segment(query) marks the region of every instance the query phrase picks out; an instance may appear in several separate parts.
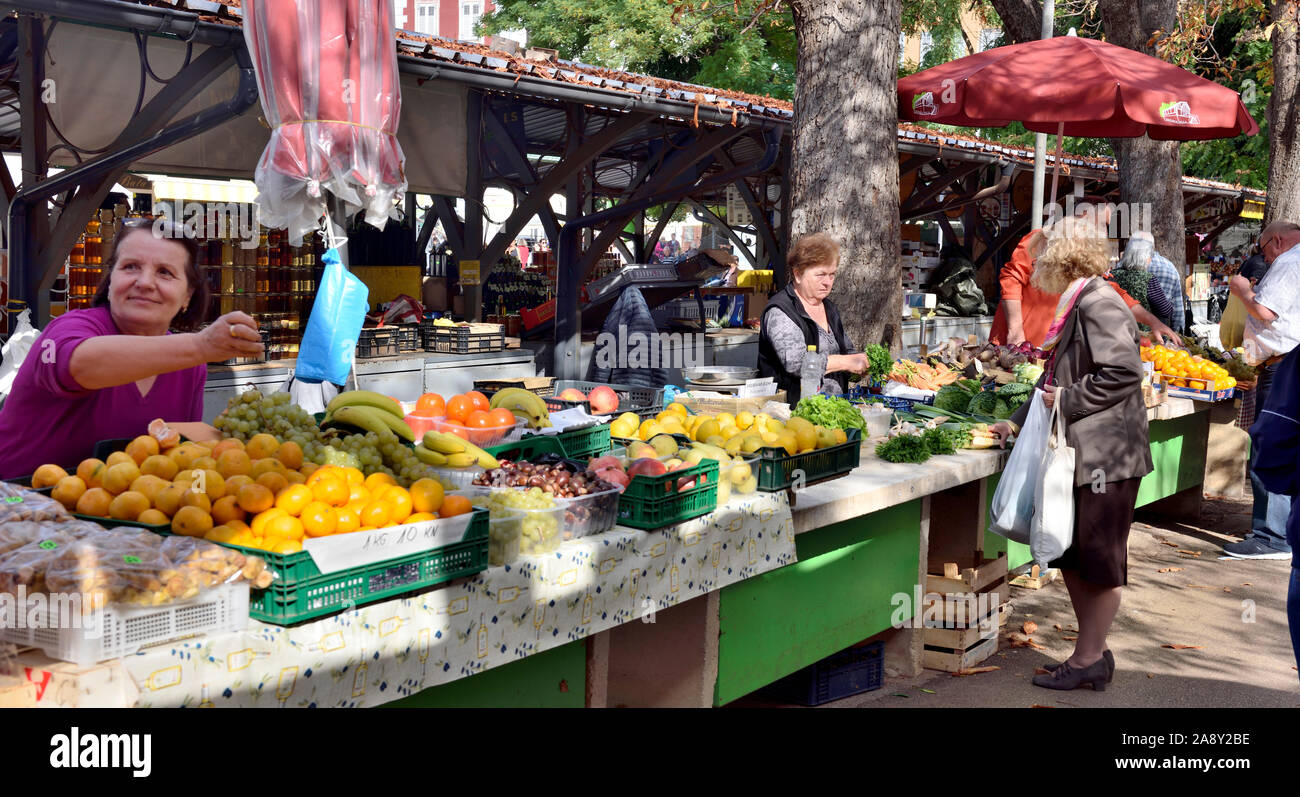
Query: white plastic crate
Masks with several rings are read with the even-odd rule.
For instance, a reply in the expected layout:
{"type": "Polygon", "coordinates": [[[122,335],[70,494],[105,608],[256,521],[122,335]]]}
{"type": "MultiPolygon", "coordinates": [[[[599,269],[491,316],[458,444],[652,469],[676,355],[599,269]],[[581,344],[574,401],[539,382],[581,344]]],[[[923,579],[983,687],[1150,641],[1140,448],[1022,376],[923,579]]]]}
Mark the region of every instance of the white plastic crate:
{"type": "Polygon", "coordinates": [[[210,588],[192,599],[178,603],[154,607],[112,605],[98,613],[78,618],[78,627],[68,628],[42,627],[58,624],[58,617],[38,616],[33,618],[36,628],[0,628],[0,641],[38,648],[50,657],[83,666],[134,654],[142,648],[193,636],[231,632],[243,629],[249,621],[249,588],[247,581],[210,588]]]}

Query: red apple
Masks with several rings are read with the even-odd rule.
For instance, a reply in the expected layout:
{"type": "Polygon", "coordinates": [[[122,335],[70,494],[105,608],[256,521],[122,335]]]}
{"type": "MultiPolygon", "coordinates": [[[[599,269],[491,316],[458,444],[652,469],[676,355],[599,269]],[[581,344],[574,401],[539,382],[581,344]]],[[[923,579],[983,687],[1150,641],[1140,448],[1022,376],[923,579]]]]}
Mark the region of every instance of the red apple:
{"type": "Polygon", "coordinates": [[[619,397],[613,389],[606,385],[596,386],[587,396],[592,412],[596,414],[609,414],[617,411],[619,404],[619,397]]]}
{"type": "Polygon", "coordinates": [[[572,401],[577,402],[586,401],[588,397],[580,390],[573,388],[568,388],[561,392],[558,398],[564,401],[572,401]]]}
{"type": "Polygon", "coordinates": [[[667,472],[667,467],[660,460],[647,457],[635,460],[627,469],[627,475],[632,478],[639,475],[654,476],[658,476],[667,472]]]}

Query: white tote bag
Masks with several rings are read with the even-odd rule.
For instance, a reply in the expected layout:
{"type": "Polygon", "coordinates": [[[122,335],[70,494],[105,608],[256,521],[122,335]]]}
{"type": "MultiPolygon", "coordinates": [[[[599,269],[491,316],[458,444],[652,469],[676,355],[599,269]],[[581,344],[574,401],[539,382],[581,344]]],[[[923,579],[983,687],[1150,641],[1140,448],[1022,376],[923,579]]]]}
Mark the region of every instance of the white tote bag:
{"type": "Polygon", "coordinates": [[[1048,440],[1050,414],[1044,404],[1041,391],[1035,390],[1027,417],[1004,468],[990,506],[989,526],[992,531],[1015,542],[1029,545],[1034,511],[1039,470],[1043,462],[1048,440]]]}
{"type": "Polygon", "coordinates": [[[1031,554],[1038,565],[1043,568],[1051,561],[1060,557],[1073,542],[1075,462],[1075,450],[1068,446],[1065,425],[1058,402],[1052,408],[1049,424],[1050,431],[1044,456],[1039,471],[1034,503],[1035,509],[1030,536],[1031,554]]]}

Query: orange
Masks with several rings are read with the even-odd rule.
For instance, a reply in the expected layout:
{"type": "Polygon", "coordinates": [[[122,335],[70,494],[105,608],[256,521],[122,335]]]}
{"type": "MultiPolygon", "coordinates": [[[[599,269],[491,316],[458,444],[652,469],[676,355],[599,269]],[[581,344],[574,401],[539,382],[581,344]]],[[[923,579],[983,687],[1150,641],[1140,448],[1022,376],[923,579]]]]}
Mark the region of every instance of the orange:
{"type": "Polygon", "coordinates": [[[421,522],[435,520],[437,516],[432,513],[414,513],[406,519],[406,522],[411,524],[421,522]]]}
{"type": "Polygon", "coordinates": [[[193,507],[201,509],[206,514],[210,514],[212,505],[211,500],[206,493],[187,488],[181,495],[179,507],[177,513],[184,507],[193,507]]]}
{"type": "Polygon", "coordinates": [[[204,539],[214,542],[223,543],[229,543],[237,536],[237,532],[224,525],[218,525],[204,535],[204,539]]]}
{"type": "Polygon", "coordinates": [[[94,458],[89,458],[82,461],[77,467],[76,474],[89,488],[101,487],[103,474],[106,469],[105,463],[101,460],[94,458]]]}
{"type": "Polygon", "coordinates": [[[271,508],[274,504],[274,495],[266,486],[256,483],[241,486],[237,494],[237,502],[240,508],[249,513],[257,514],[271,508]]]}
{"type": "Polygon", "coordinates": [[[311,473],[306,479],[305,484],[309,487],[314,486],[320,479],[330,476],[341,477],[340,468],[332,465],[325,465],[318,468],[311,473]]]}
{"type": "Polygon", "coordinates": [[[252,461],[245,451],[237,449],[227,449],[217,459],[216,471],[224,478],[229,478],[239,475],[250,475],[252,467],[252,461]]]}
{"type": "Polygon", "coordinates": [[[365,526],[376,528],[382,527],[388,524],[392,511],[392,506],[385,501],[373,501],[363,507],[360,516],[360,522],[365,526]]]}
{"type": "Polygon", "coordinates": [[[70,475],[65,477],[55,484],[50,496],[69,510],[75,509],[78,501],[88,488],[83,480],[77,476],[70,475]]]}
{"type": "Polygon", "coordinates": [[[182,506],[172,519],[172,531],[176,534],[195,537],[201,537],[213,529],[213,520],[207,512],[196,506],[182,506]]]}
{"type": "Polygon", "coordinates": [[[489,427],[498,428],[506,428],[513,427],[516,422],[516,418],[511,411],[503,408],[499,408],[490,411],[489,415],[491,422],[489,427]]]}
{"type": "Polygon", "coordinates": [[[358,530],[360,526],[360,514],[362,507],[354,507],[350,505],[335,510],[336,518],[336,534],[350,533],[358,530]]]}
{"type": "Polygon", "coordinates": [[[470,437],[469,431],[465,425],[459,421],[448,419],[440,425],[439,431],[457,436],[464,440],[468,441],[470,437]]]}
{"type": "Polygon", "coordinates": [[[303,463],[303,465],[298,469],[304,477],[310,477],[317,470],[321,467],[316,463],[308,461],[303,463]]]}
{"type": "Polygon", "coordinates": [[[150,422],[147,427],[147,432],[159,442],[161,449],[166,450],[176,446],[180,441],[180,433],[167,426],[166,422],[163,419],[159,418],[150,422]]]}
{"type": "Polygon", "coordinates": [[[263,536],[267,525],[270,521],[278,517],[285,517],[289,514],[276,506],[263,512],[257,514],[253,519],[250,525],[250,529],[254,537],[259,537],[263,536]]]}
{"type": "Polygon", "coordinates": [[[446,407],[443,397],[437,393],[425,393],[417,400],[415,413],[419,415],[430,416],[442,416],[446,414],[446,407]]]}
{"type": "Polygon", "coordinates": [[[281,444],[275,456],[285,467],[291,470],[295,470],[303,464],[303,453],[301,448],[296,442],[288,441],[281,444]]]}
{"type": "Polygon", "coordinates": [[[238,498],[233,495],[227,495],[217,500],[213,505],[211,513],[215,523],[225,524],[232,520],[244,520],[246,513],[238,504],[238,498]]]}
{"type": "Polygon", "coordinates": [[[283,476],[287,473],[287,469],[279,460],[272,458],[262,458],[254,460],[249,474],[255,479],[265,473],[276,473],[283,476]]]}
{"type": "Polygon", "coordinates": [[[274,495],[278,495],[282,491],[290,486],[290,482],[285,476],[278,473],[270,472],[256,476],[255,483],[265,487],[274,495]]]}
{"type": "Polygon", "coordinates": [[[315,501],[321,502],[332,507],[345,506],[349,501],[350,490],[344,481],[331,475],[321,479],[309,488],[315,501]]]}
{"type": "Polygon", "coordinates": [[[296,484],[303,484],[307,479],[299,471],[291,470],[286,474],[287,484],[291,485],[296,484]]]}
{"type": "Polygon", "coordinates": [[[465,418],[465,426],[471,429],[485,429],[492,425],[491,415],[488,411],[476,409],[465,418]]]}
{"type": "Polygon", "coordinates": [[[253,479],[247,475],[235,475],[225,479],[226,490],[228,495],[233,495],[237,494],[240,488],[245,485],[254,483],[253,479]]]}
{"type": "Polygon", "coordinates": [[[171,522],[167,515],[158,509],[150,508],[141,513],[136,519],[136,522],[151,525],[167,525],[171,522]]]}
{"type": "Polygon", "coordinates": [[[50,464],[46,464],[37,468],[33,475],[31,485],[34,488],[39,489],[52,486],[70,475],[65,470],[57,465],[50,464]]]}
{"type": "Polygon", "coordinates": [[[491,409],[490,402],[483,393],[476,391],[471,391],[463,395],[471,401],[475,409],[485,411],[491,409]]]}
{"type": "Polygon", "coordinates": [[[438,481],[431,479],[420,479],[413,483],[410,488],[412,507],[415,513],[429,513],[438,512],[444,500],[444,489],[438,481]]]}
{"type": "Polygon", "coordinates": [[[313,500],[312,490],[304,485],[293,485],[278,494],[275,503],[276,507],[284,509],[288,514],[296,516],[313,500]]]}
{"type": "Polygon", "coordinates": [[[210,499],[214,501],[226,495],[227,491],[224,480],[221,474],[215,470],[207,469],[203,471],[204,477],[204,489],[210,499]]]}
{"type": "Polygon", "coordinates": [[[468,498],[458,494],[446,495],[438,512],[440,517],[444,518],[464,514],[470,512],[472,508],[468,498]]]}
{"type": "Polygon", "coordinates": [[[179,467],[172,458],[162,455],[155,455],[147,458],[139,467],[142,474],[152,475],[167,481],[173,480],[179,471],[179,467]]]}
{"type": "Polygon", "coordinates": [[[372,495],[378,491],[378,487],[382,485],[392,485],[396,484],[395,480],[387,474],[382,472],[375,472],[366,477],[363,484],[372,495]]]}
{"type": "Polygon", "coordinates": [[[216,460],[208,455],[194,460],[191,467],[195,470],[211,470],[215,471],[217,464],[216,460]]]}
{"type": "Polygon", "coordinates": [[[191,469],[195,460],[210,454],[208,450],[191,442],[184,442],[169,451],[167,455],[174,460],[180,470],[191,469]]]}
{"type": "Polygon", "coordinates": [[[109,492],[116,495],[128,490],[130,486],[141,474],[135,462],[128,457],[128,461],[115,464],[108,467],[102,481],[102,486],[109,492]]]}
{"type": "Polygon", "coordinates": [[[154,498],[154,506],[168,516],[174,516],[181,505],[181,499],[187,489],[182,485],[171,484],[161,490],[154,498]]]}
{"type": "Polygon", "coordinates": [[[264,433],[259,433],[251,438],[245,446],[246,451],[251,459],[256,460],[274,457],[279,449],[280,443],[274,436],[264,433]]]}
{"type": "Polygon", "coordinates": [[[314,501],[306,506],[302,511],[300,519],[306,535],[313,537],[322,537],[334,534],[337,530],[338,517],[333,507],[326,503],[318,501],[314,501]]]}
{"type": "Polygon", "coordinates": [[[364,505],[374,498],[369,490],[365,488],[364,484],[359,484],[355,485],[351,485],[346,505],[357,503],[364,505]]]}
{"type": "Polygon", "coordinates": [[[123,451],[116,451],[109,454],[105,461],[106,466],[110,468],[117,464],[128,463],[136,464],[134,459],[130,455],[123,451]]]}
{"type": "Polygon", "coordinates": [[[381,495],[380,500],[391,507],[390,518],[390,523],[403,523],[412,513],[413,509],[411,495],[404,489],[397,486],[391,486],[381,495]]]}
{"type": "Polygon", "coordinates": [[[303,551],[302,543],[297,540],[287,540],[276,544],[269,549],[273,553],[285,555],[303,551]]]}
{"type": "Polygon", "coordinates": [[[358,532],[364,532],[374,530],[378,527],[370,526],[362,526],[357,529],[358,532]]]}
{"type": "Polygon", "coordinates": [[[280,538],[292,540],[302,540],[305,534],[303,524],[298,518],[289,516],[279,516],[271,519],[265,526],[265,535],[268,540],[272,538],[280,538]]]}
{"type": "Polygon", "coordinates": [[[448,421],[454,421],[459,424],[463,424],[466,418],[477,408],[472,399],[464,395],[457,395],[447,402],[446,407],[446,417],[448,421]]]}
{"type": "Polygon", "coordinates": [[[155,502],[159,493],[168,486],[168,482],[154,475],[146,474],[137,478],[130,486],[129,490],[143,494],[149,501],[152,506],[155,502]]]}
{"type": "Polygon", "coordinates": [[[116,496],[111,503],[109,511],[110,517],[120,520],[135,521],[142,513],[150,508],[150,502],[148,498],[140,493],[128,490],[116,496]]]}
{"type": "Polygon", "coordinates": [[[351,486],[360,485],[364,485],[365,480],[365,476],[359,468],[351,467],[346,467],[342,469],[346,477],[346,483],[351,486]]]}
{"type": "Polygon", "coordinates": [[[107,518],[113,496],[101,487],[92,487],[85,491],[76,502],[75,509],[77,513],[107,518]]]}
{"type": "Polygon", "coordinates": [[[244,446],[243,442],[236,438],[228,438],[221,441],[213,447],[211,455],[219,460],[222,454],[229,450],[244,451],[244,446]]]}

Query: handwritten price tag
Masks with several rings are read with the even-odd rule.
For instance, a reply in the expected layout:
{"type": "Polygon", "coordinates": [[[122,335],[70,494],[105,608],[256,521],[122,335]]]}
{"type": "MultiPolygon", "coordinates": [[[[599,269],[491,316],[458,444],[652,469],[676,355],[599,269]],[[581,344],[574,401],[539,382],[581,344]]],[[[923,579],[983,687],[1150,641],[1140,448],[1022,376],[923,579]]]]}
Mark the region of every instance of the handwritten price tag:
{"type": "Polygon", "coordinates": [[[374,530],[305,540],[304,547],[324,575],[356,567],[430,551],[462,540],[468,528],[471,514],[374,530]]]}

